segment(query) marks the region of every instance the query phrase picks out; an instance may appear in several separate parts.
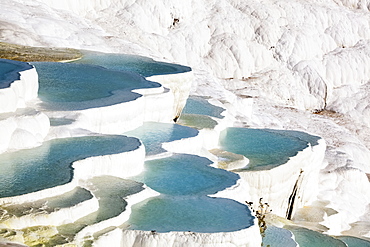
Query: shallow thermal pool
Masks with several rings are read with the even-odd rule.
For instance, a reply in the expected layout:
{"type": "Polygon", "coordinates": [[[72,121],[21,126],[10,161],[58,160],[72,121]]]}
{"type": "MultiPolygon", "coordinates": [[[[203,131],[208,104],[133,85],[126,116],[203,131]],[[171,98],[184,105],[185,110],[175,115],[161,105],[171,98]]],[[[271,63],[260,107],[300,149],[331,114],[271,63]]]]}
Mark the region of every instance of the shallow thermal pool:
{"type": "Polygon", "coordinates": [[[69,208],[74,206],[82,202],[90,199],[94,196],[87,190],[80,187],[76,187],[76,188],[64,194],[53,197],[46,198],[35,201],[30,202],[26,202],[19,205],[15,204],[5,205],[1,206],[1,209],[5,209],[6,211],[0,218],[4,219],[8,216],[12,216],[21,217],[30,214],[31,212],[35,214],[39,213],[40,214],[51,213],[59,210],[65,208],[69,208]]]}
{"type": "Polygon", "coordinates": [[[133,210],[129,220],[130,229],[162,232],[177,231],[210,232],[227,232],[240,230],[253,225],[253,217],[247,206],[229,199],[219,198],[212,198],[204,196],[198,197],[183,197],[159,196],[144,201],[133,206],[133,210]]]}
{"type": "Polygon", "coordinates": [[[184,138],[188,138],[197,136],[199,132],[195,129],[188,127],[170,123],[146,122],[141,126],[133,131],[124,133],[126,135],[135,137],[139,139],[143,142],[146,149],[146,155],[151,156],[149,155],[154,155],[166,152],[166,150],[162,148],[162,143],[176,141],[174,140],[179,140],[184,138]]]}
{"type": "Polygon", "coordinates": [[[29,64],[12,60],[2,59],[0,59],[0,89],[9,87],[11,83],[15,80],[17,80],[20,78],[20,74],[18,72],[33,68],[29,64]]]}
{"type": "Polygon", "coordinates": [[[5,153],[0,156],[0,166],[1,170],[0,179],[0,197],[7,197],[20,195],[64,184],[71,181],[73,177],[72,162],[83,159],[88,157],[120,153],[134,150],[141,145],[138,139],[124,136],[89,136],[51,140],[38,147],[9,153],[5,153]]]}
{"type": "Polygon", "coordinates": [[[129,196],[144,190],[142,183],[137,182],[130,180],[109,176],[102,176],[98,177],[95,177],[89,180],[89,183],[94,187],[93,194],[98,198],[99,204],[99,208],[97,211],[90,214],[84,217],[79,219],[72,223],[60,226],[58,229],[61,234],[76,234],[80,230],[87,226],[95,224],[100,222],[106,220],[113,218],[119,215],[126,210],[127,202],[124,200],[129,196]]]}
{"type": "Polygon", "coordinates": [[[209,116],[203,115],[194,114],[190,114],[182,113],[178,121],[177,122],[178,124],[191,127],[199,130],[202,129],[213,129],[217,126],[218,122],[214,120],[209,116]]]}
{"type": "Polygon", "coordinates": [[[146,184],[151,188],[163,194],[180,196],[197,195],[204,195],[213,194],[219,191],[235,185],[240,176],[236,174],[225,170],[211,167],[212,162],[206,158],[194,155],[182,154],[175,154],[166,158],[151,160],[145,162],[145,172],[139,177],[137,179],[146,184]]]}
{"type": "Polygon", "coordinates": [[[158,83],[152,82],[146,80],[141,76],[136,73],[110,70],[99,66],[82,64],[59,63],[33,62],[38,72],[39,76],[39,96],[44,102],[54,103],[54,107],[59,106],[65,109],[78,110],[88,108],[105,106],[123,102],[132,101],[142,96],[131,91],[135,89],[144,88],[156,88],[162,86],[158,83]],[[115,94],[119,94],[119,97],[111,97],[115,94]]]}
{"type": "Polygon", "coordinates": [[[112,54],[92,52],[85,52],[83,58],[72,63],[33,62],[39,74],[39,96],[43,101],[48,103],[47,106],[55,110],[80,110],[95,107],[100,107],[135,100],[142,95],[131,91],[135,89],[150,88],[157,88],[162,86],[158,83],[146,80],[144,76],[180,73],[186,72],[192,70],[185,66],[155,61],[153,59],[137,56],[121,54],[112,54]]]}
{"type": "Polygon", "coordinates": [[[295,240],[299,245],[299,246],[310,247],[318,247],[316,246],[325,247],[346,247],[347,245],[343,242],[340,240],[324,234],[304,228],[300,227],[292,226],[286,226],[283,228],[286,228],[292,232],[294,234],[295,240]]]}
{"type": "Polygon", "coordinates": [[[149,187],[154,190],[161,193],[161,195],[147,200],[133,206],[131,215],[128,224],[130,229],[141,230],[154,230],[159,232],[180,231],[207,232],[224,232],[235,231],[250,227],[253,223],[253,217],[248,207],[233,200],[222,198],[210,198],[207,195],[216,193],[234,185],[240,177],[236,174],[225,170],[211,167],[212,161],[206,158],[187,154],[173,154],[172,156],[160,159],[149,160],[145,162],[145,171],[134,179],[144,183],[149,187]]]}
{"type": "Polygon", "coordinates": [[[129,71],[137,73],[145,77],[156,75],[173,74],[178,73],[182,73],[186,72],[191,71],[190,67],[175,64],[156,61],[150,58],[135,55],[121,54],[114,54],[85,51],[83,58],[74,62],[75,63],[81,63],[85,64],[98,65],[106,68],[111,70],[124,71],[129,71]]]}
{"type": "Polygon", "coordinates": [[[370,245],[370,241],[350,236],[340,236],[336,237],[336,238],[347,244],[348,247],[369,247],[370,245]]]}
{"type": "Polygon", "coordinates": [[[223,118],[225,117],[220,114],[225,111],[225,109],[221,107],[213,105],[214,104],[209,103],[207,99],[205,97],[197,96],[190,96],[187,100],[186,104],[182,112],[182,113],[187,114],[191,114],[204,115],[213,117],[218,118],[223,118]]]}
{"type": "Polygon", "coordinates": [[[247,167],[242,169],[251,170],[269,169],[285,163],[289,160],[289,157],[293,157],[300,151],[304,149],[309,145],[313,146],[318,144],[319,137],[310,135],[304,132],[283,130],[260,129],[240,128],[228,128],[222,132],[220,138],[220,145],[223,150],[234,153],[243,155],[248,158],[250,162],[247,167]]]}

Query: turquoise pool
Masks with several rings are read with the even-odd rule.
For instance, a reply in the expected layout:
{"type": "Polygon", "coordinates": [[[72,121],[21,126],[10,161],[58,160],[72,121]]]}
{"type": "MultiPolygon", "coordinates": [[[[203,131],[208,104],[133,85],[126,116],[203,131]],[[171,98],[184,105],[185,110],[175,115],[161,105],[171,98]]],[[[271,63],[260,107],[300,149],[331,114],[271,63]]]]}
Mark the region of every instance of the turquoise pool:
{"type": "Polygon", "coordinates": [[[42,62],[38,63],[33,63],[39,74],[39,98],[46,102],[51,102],[60,107],[73,110],[79,110],[88,108],[105,106],[123,102],[132,101],[142,96],[131,91],[135,89],[144,88],[154,88],[162,86],[158,83],[152,82],[146,80],[141,76],[135,73],[129,72],[108,70],[108,69],[98,66],[82,64],[58,63],[51,63],[42,62]],[[106,100],[114,94],[119,94],[120,96],[113,99],[106,100]]]}
{"type": "Polygon", "coordinates": [[[115,136],[90,136],[70,138],[51,140],[38,147],[9,153],[5,153],[0,156],[0,167],[1,171],[0,178],[0,197],[7,197],[20,195],[64,184],[72,180],[73,176],[73,171],[71,166],[72,162],[89,157],[96,156],[114,154],[134,150],[141,145],[138,139],[124,136],[115,136]]]}
{"type": "Polygon", "coordinates": [[[339,236],[335,238],[337,238],[347,244],[348,247],[369,247],[370,245],[370,241],[368,240],[361,239],[356,237],[348,236],[339,236]]]}
{"type": "Polygon", "coordinates": [[[148,77],[154,75],[173,74],[186,72],[191,71],[190,67],[175,64],[156,61],[150,58],[135,55],[119,54],[112,54],[93,52],[89,52],[85,51],[82,59],[73,62],[75,63],[79,63],[95,65],[99,65],[111,70],[124,71],[129,71],[137,73],[145,77],[148,77]]]}
{"type": "Polygon", "coordinates": [[[80,187],[78,187],[73,190],[61,195],[47,198],[36,201],[30,202],[26,202],[19,205],[15,204],[2,205],[1,208],[5,210],[0,218],[2,219],[6,219],[13,216],[20,217],[27,215],[31,212],[35,214],[38,213],[46,214],[47,213],[51,213],[60,209],[72,207],[80,203],[90,199],[93,197],[90,192],[80,187]]]}
{"type": "Polygon", "coordinates": [[[111,54],[92,52],[85,52],[84,57],[74,62],[70,63],[34,62],[33,64],[36,68],[39,74],[39,96],[42,101],[47,102],[46,106],[54,110],[80,110],[89,108],[106,106],[124,102],[132,101],[140,97],[140,94],[131,91],[135,89],[150,88],[156,88],[162,86],[157,82],[147,81],[144,77],[155,75],[170,74],[187,72],[191,70],[189,67],[167,63],[154,61],[153,59],[137,56],[121,54],[111,54]]]}
{"type": "Polygon", "coordinates": [[[220,114],[225,111],[225,109],[221,107],[210,104],[205,97],[195,96],[190,96],[187,100],[186,104],[182,112],[182,113],[189,114],[205,115],[217,118],[223,118],[225,117],[220,114]]]}
{"type": "Polygon", "coordinates": [[[94,189],[93,194],[98,198],[99,204],[99,209],[96,211],[86,216],[79,219],[72,223],[63,225],[58,227],[59,233],[63,235],[74,235],[87,226],[95,224],[100,222],[106,220],[113,218],[119,215],[126,210],[127,203],[125,199],[126,197],[144,190],[143,184],[132,180],[117,178],[119,177],[105,176],[101,176],[99,177],[95,177],[89,180],[89,183],[93,185],[94,189]]]}
{"type": "Polygon", "coordinates": [[[186,138],[194,137],[198,135],[199,131],[189,127],[183,126],[177,124],[165,123],[151,122],[147,122],[138,128],[132,131],[124,133],[125,135],[130,136],[136,137],[142,141],[146,149],[146,155],[151,156],[149,155],[154,155],[166,152],[166,150],[162,148],[162,143],[169,142],[186,138]]]}
{"type": "Polygon", "coordinates": [[[297,243],[293,240],[294,236],[293,236],[292,232],[286,229],[273,226],[274,225],[269,225],[264,233],[264,236],[262,240],[263,241],[263,245],[261,246],[280,247],[296,247],[297,243]]]}
{"type": "Polygon", "coordinates": [[[314,231],[305,228],[293,226],[285,226],[284,228],[288,229],[289,230],[294,234],[295,240],[299,245],[299,246],[306,247],[319,247],[317,246],[324,247],[347,247],[347,245],[343,242],[330,236],[314,231]]]}
{"type": "Polygon", "coordinates": [[[318,144],[319,137],[310,135],[304,132],[281,130],[262,129],[240,128],[228,128],[221,133],[219,144],[223,150],[234,153],[243,155],[249,159],[250,161],[249,165],[244,170],[254,170],[269,169],[285,163],[290,159],[288,158],[295,156],[300,151],[306,148],[309,144],[313,146],[318,144]]]}
{"type": "Polygon", "coordinates": [[[130,229],[161,232],[178,231],[209,232],[224,232],[235,231],[250,227],[253,223],[254,217],[247,206],[229,199],[208,197],[207,195],[216,193],[234,185],[240,177],[236,174],[225,170],[211,167],[212,162],[207,158],[186,154],[173,154],[172,156],[160,159],[150,160],[145,162],[145,171],[134,179],[145,183],[148,187],[162,194],[157,197],[149,199],[133,206],[131,215],[128,224],[130,229]]]}
{"type": "Polygon", "coordinates": [[[182,197],[161,196],[149,199],[133,206],[133,210],[129,220],[130,229],[161,232],[178,231],[188,231],[205,233],[224,232],[228,232],[235,231],[247,228],[252,225],[254,217],[251,213],[247,206],[229,199],[217,198],[212,198],[204,196],[200,197],[182,197]]]}
{"type": "Polygon", "coordinates": [[[109,176],[103,176],[99,177],[95,177],[89,181],[93,184],[95,188],[94,194],[99,200],[99,210],[88,218],[93,218],[95,222],[99,222],[117,216],[123,212],[126,208],[127,204],[124,199],[128,196],[139,192],[143,190],[143,184],[135,181],[109,176]]]}
{"type": "Polygon", "coordinates": [[[240,178],[237,174],[221,169],[210,167],[211,161],[206,158],[193,155],[183,154],[175,154],[173,156],[161,159],[150,160],[145,162],[145,171],[138,179],[153,189],[163,194],[180,196],[197,195],[206,195],[213,194],[219,191],[223,190],[236,184],[237,180],[240,178]]]}

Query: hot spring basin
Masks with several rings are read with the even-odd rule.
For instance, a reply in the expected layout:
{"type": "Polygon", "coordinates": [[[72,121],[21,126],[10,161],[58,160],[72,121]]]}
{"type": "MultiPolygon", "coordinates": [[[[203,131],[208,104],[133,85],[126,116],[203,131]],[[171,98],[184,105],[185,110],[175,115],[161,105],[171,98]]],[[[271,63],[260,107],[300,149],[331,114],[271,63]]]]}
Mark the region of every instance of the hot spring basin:
{"type": "Polygon", "coordinates": [[[182,112],[182,113],[187,114],[191,114],[204,115],[213,117],[218,118],[223,118],[225,117],[221,115],[221,113],[226,110],[222,108],[209,103],[206,98],[198,96],[190,96],[187,100],[186,104],[182,112]]]}
{"type": "Polygon", "coordinates": [[[343,242],[330,236],[304,228],[300,227],[292,226],[284,226],[294,234],[295,240],[299,245],[299,246],[306,247],[319,247],[317,246],[324,247],[346,247],[347,245],[343,242]]]}
{"type": "Polygon", "coordinates": [[[95,65],[99,65],[111,70],[124,71],[129,71],[137,73],[145,77],[156,75],[160,75],[182,73],[186,72],[191,71],[190,67],[175,64],[156,61],[150,58],[135,55],[119,54],[112,54],[93,52],[84,52],[84,56],[80,59],[75,61],[74,63],[79,63],[95,65]]]}
{"type": "Polygon", "coordinates": [[[111,218],[117,216],[125,210],[127,204],[124,198],[137,193],[143,190],[143,184],[135,181],[109,176],[104,176],[100,177],[95,177],[88,181],[94,185],[95,191],[94,189],[93,193],[99,200],[99,210],[95,214],[93,218],[95,222],[97,222],[111,218]]]}
{"type": "Polygon", "coordinates": [[[192,128],[175,124],[164,123],[150,122],[145,122],[142,126],[132,131],[124,133],[126,135],[135,137],[139,139],[143,142],[146,149],[146,153],[149,157],[149,155],[154,155],[166,152],[166,150],[162,148],[162,143],[176,141],[174,140],[179,140],[184,138],[188,138],[197,136],[199,132],[192,128]]]}
{"type": "Polygon", "coordinates": [[[240,178],[237,174],[220,169],[215,168],[208,166],[213,163],[206,158],[193,155],[181,154],[176,154],[167,158],[151,160],[145,162],[145,171],[138,179],[153,189],[163,194],[180,196],[197,195],[204,195],[213,194],[221,190],[223,190],[236,184],[237,180],[240,178]]]}
{"type": "Polygon", "coordinates": [[[99,209],[95,212],[77,220],[73,223],[60,226],[59,230],[61,234],[77,234],[79,231],[87,226],[91,226],[98,223],[115,217],[119,215],[126,210],[127,203],[125,199],[131,195],[138,193],[144,189],[142,183],[137,182],[130,180],[109,176],[102,176],[100,177],[95,177],[89,180],[89,184],[91,184],[92,189],[92,193],[98,198],[99,204],[99,209]]]}
{"type": "Polygon", "coordinates": [[[309,146],[309,145],[313,146],[318,144],[319,137],[310,135],[303,132],[282,130],[262,129],[238,128],[228,128],[221,133],[219,142],[222,150],[238,154],[243,155],[249,159],[249,163],[247,167],[243,168],[243,170],[255,170],[270,169],[285,163],[292,157],[309,146]]]}
{"type": "Polygon", "coordinates": [[[141,145],[138,139],[124,136],[90,136],[60,139],[53,140],[43,143],[43,145],[35,148],[22,150],[9,153],[5,153],[0,156],[0,167],[1,171],[0,178],[0,197],[7,197],[20,195],[37,191],[53,187],[67,183],[71,181],[73,177],[73,171],[71,165],[74,161],[84,159],[88,157],[121,153],[134,150],[141,145]]]}
{"type": "Polygon", "coordinates": [[[11,215],[15,215],[13,216],[19,217],[30,214],[31,212],[34,214],[42,214],[51,213],[58,210],[72,207],[78,204],[91,199],[93,197],[91,193],[87,190],[80,187],[76,187],[75,189],[64,194],[58,196],[45,198],[40,200],[18,204],[13,205],[13,204],[2,206],[2,208],[6,210],[6,214],[11,215]]]}
{"type": "Polygon", "coordinates": [[[223,232],[228,232],[240,230],[252,226],[254,217],[251,214],[247,206],[229,199],[217,198],[212,198],[204,196],[200,197],[182,197],[161,196],[149,199],[133,206],[133,210],[129,220],[130,229],[139,230],[163,232],[176,231],[189,231],[206,233],[223,232]]]}
{"type": "Polygon", "coordinates": [[[34,63],[39,75],[39,96],[43,101],[53,105],[53,109],[62,110],[80,110],[95,107],[100,107],[134,100],[142,96],[138,93],[130,92],[135,89],[152,88],[157,88],[162,86],[158,83],[152,82],[146,80],[141,76],[135,73],[126,71],[117,71],[111,70],[98,66],[81,64],[38,62],[34,63]],[[111,98],[111,96],[119,93],[120,97],[111,98]]]}
{"type": "Polygon", "coordinates": [[[194,114],[190,114],[182,113],[177,123],[182,125],[191,127],[199,130],[202,129],[213,129],[217,126],[218,122],[214,120],[209,116],[203,115],[194,114]]]}
{"type": "Polygon", "coordinates": [[[292,232],[286,229],[277,227],[270,225],[269,225],[264,233],[265,235],[263,238],[263,245],[261,246],[280,247],[296,247],[298,244],[294,241],[292,232]]]}
{"type": "Polygon", "coordinates": [[[369,247],[370,245],[370,241],[354,237],[350,236],[339,236],[335,238],[337,238],[347,244],[348,247],[369,247]]]}

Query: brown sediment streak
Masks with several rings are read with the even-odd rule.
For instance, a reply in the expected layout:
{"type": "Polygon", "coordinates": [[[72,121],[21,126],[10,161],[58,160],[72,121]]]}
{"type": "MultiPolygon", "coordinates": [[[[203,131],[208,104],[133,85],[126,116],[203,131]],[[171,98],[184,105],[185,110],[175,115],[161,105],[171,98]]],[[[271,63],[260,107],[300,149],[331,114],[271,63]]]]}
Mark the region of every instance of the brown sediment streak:
{"type": "Polygon", "coordinates": [[[300,186],[300,182],[302,181],[302,176],[303,170],[301,170],[299,175],[293,188],[293,190],[289,198],[287,210],[286,214],[286,218],[289,220],[291,220],[293,213],[294,209],[294,205],[297,194],[300,186]]]}

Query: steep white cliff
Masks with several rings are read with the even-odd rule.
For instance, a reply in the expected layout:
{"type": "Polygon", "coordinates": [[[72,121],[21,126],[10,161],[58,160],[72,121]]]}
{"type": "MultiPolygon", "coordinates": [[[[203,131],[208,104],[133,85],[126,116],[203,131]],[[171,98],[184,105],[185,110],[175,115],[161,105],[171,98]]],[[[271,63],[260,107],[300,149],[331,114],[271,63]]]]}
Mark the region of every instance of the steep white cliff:
{"type": "MultiPolygon", "coordinates": [[[[5,60],[1,59],[2,63],[7,63],[14,64],[15,67],[13,71],[9,72],[5,76],[4,80],[6,80],[9,85],[0,89],[0,113],[13,112],[17,109],[26,107],[28,101],[37,98],[38,86],[38,75],[35,68],[27,63],[9,60],[5,60]]],[[[4,76],[2,74],[2,79],[4,76]]]]}
{"type": "Polygon", "coordinates": [[[13,113],[4,113],[0,114],[0,133],[1,137],[0,142],[0,153],[9,150],[14,150],[18,149],[31,148],[40,145],[44,140],[48,133],[50,125],[49,118],[43,113],[31,108],[27,108],[23,109],[20,109],[13,113]]]}
{"type": "Polygon", "coordinates": [[[31,101],[37,99],[38,87],[38,75],[35,68],[31,65],[27,63],[11,60],[1,59],[1,63],[7,64],[13,68],[12,70],[1,75],[0,102],[0,153],[9,150],[28,148],[34,147],[42,143],[48,132],[50,124],[47,116],[31,107],[27,108],[31,101]]]}

